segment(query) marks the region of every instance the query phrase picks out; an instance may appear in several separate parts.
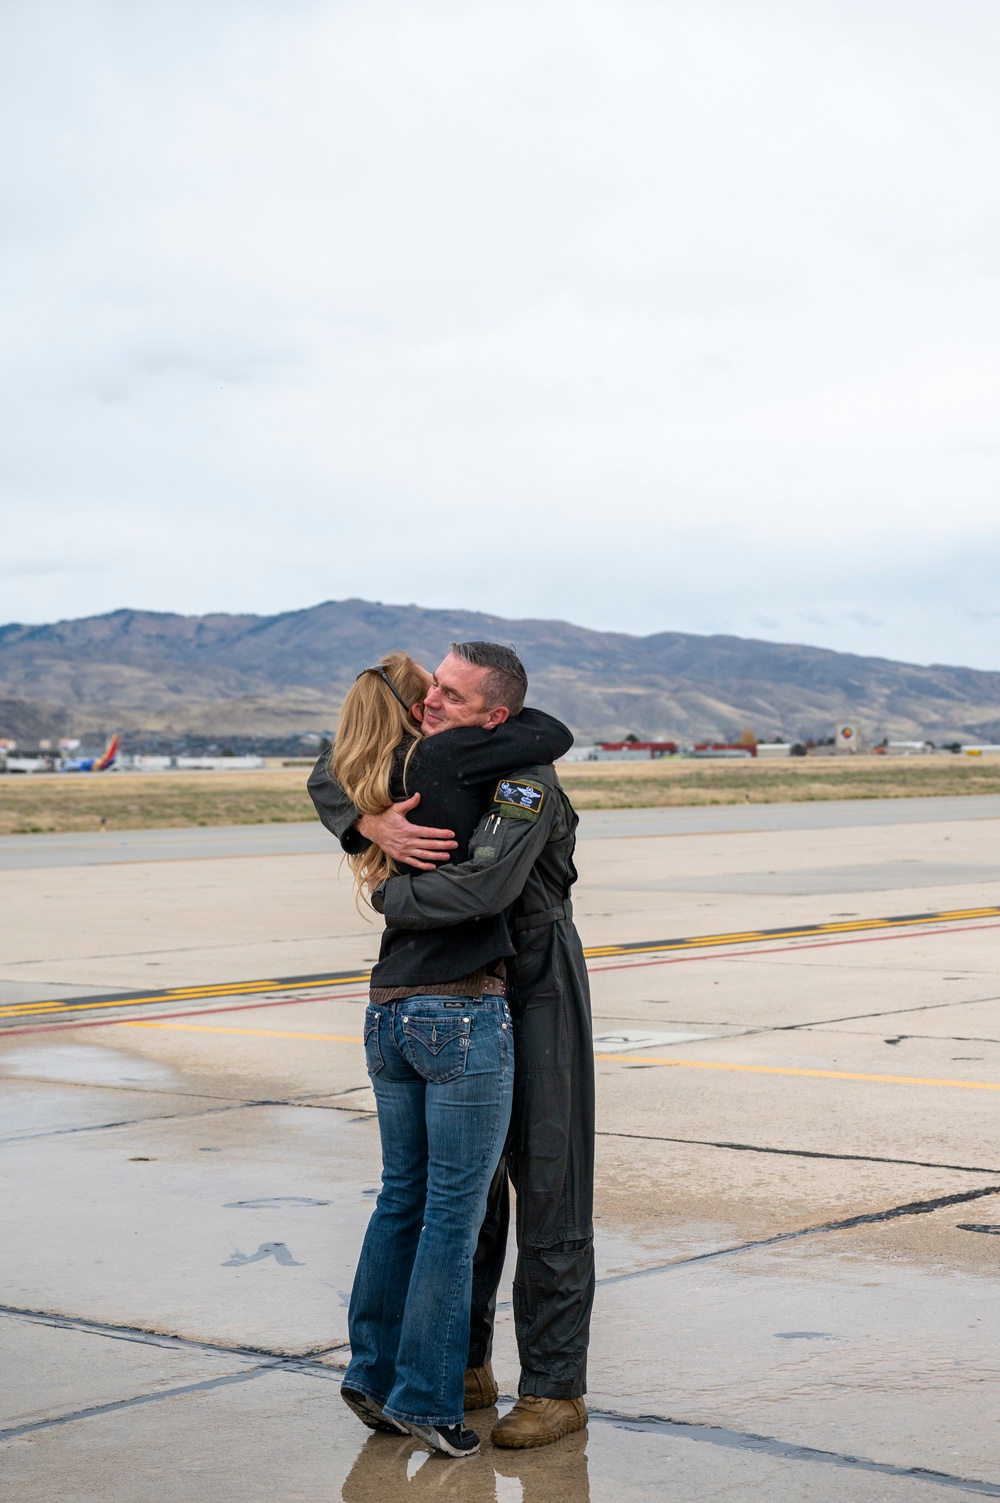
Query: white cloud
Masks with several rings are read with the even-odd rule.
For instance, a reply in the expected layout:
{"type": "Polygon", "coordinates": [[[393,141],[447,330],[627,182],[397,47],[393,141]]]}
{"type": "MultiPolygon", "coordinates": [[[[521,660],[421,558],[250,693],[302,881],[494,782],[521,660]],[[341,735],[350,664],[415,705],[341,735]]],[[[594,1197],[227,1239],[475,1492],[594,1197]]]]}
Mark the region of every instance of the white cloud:
{"type": "Polygon", "coordinates": [[[988,0],[794,3],[790,0],[589,0],[460,4],[455,0],[193,5],[189,0],[11,0],[0,15],[0,127],[10,147],[0,177],[9,220],[0,257],[3,548],[0,617],[40,620],[133,604],[165,609],[284,609],[347,594],[547,616],[636,631],[722,629],[895,656],[998,666],[1000,405],[1000,222],[994,152],[1000,118],[993,67],[1000,17],[988,0]]]}

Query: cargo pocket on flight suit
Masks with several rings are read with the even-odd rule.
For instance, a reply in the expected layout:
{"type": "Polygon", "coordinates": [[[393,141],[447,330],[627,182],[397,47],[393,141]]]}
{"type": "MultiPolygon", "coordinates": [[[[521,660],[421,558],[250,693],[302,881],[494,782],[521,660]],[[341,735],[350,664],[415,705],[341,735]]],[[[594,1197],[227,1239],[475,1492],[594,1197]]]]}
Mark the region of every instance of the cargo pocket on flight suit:
{"type": "Polygon", "coordinates": [[[434,1018],[415,1016],[404,1016],[402,1020],[408,1055],[412,1065],[428,1082],[441,1084],[452,1080],[463,1074],[466,1068],[471,1032],[471,1016],[462,1015],[456,1018],[434,1018]]]}

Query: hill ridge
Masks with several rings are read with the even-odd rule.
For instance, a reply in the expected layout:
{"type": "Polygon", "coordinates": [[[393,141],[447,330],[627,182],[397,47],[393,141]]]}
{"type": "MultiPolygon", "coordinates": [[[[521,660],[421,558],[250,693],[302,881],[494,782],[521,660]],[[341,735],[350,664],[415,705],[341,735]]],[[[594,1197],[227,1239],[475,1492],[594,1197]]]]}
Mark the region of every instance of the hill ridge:
{"type": "Polygon", "coordinates": [[[111,725],[161,734],[280,735],[331,727],[340,701],[358,671],[393,646],[403,646],[433,666],[452,640],[488,637],[515,644],[532,679],[532,700],[563,716],[581,739],[627,734],[677,739],[731,736],[748,724],[761,736],[828,736],[839,719],[854,719],[868,735],[925,736],[935,740],[1000,737],[1000,672],[937,664],[919,665],[825,648],[720,634],[702,635],[667,630],[643,636],[592,629],[544,617],[506,618],[485,612],[390,604],[354,597],[272,614],[217,612],[196,616],[126,607],[93,616],[38,624],[12,622],[0,627],[0,734],[17,735],[18,716],[55,734],[96,732],[111,725]]]}

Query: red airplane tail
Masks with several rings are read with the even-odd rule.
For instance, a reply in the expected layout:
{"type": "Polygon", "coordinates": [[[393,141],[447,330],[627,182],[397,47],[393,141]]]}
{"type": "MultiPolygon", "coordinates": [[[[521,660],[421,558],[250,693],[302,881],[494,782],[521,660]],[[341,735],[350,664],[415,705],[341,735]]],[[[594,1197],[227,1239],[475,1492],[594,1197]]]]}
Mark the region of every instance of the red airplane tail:
{"type": "Polygon", "coordinates": [[[117,754],[119,742],[119,734],[115,732],[100,758],[96,759],[93,765],[93,770],[100,771],[107,770],[115,761],[117,754]]]}

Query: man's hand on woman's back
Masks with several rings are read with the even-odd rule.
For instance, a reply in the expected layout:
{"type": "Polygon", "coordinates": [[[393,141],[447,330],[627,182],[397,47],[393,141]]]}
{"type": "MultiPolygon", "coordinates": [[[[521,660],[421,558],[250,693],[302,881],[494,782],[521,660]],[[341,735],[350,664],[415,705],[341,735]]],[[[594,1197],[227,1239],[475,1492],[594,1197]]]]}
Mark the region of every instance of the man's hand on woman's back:
{"type": "Polygon", "coordinates": [[[365,838],[376,844],[391,858],[422,871],[434,871],[436,864],[447,860],[451,851],[458,847],[452,830],[426,827],[410,823],[407,815],[420,802],[420,794],[416,793],[407,800],[394,804],[380,815],[363,815],[355,822],[355,829],[365,838]]]}

